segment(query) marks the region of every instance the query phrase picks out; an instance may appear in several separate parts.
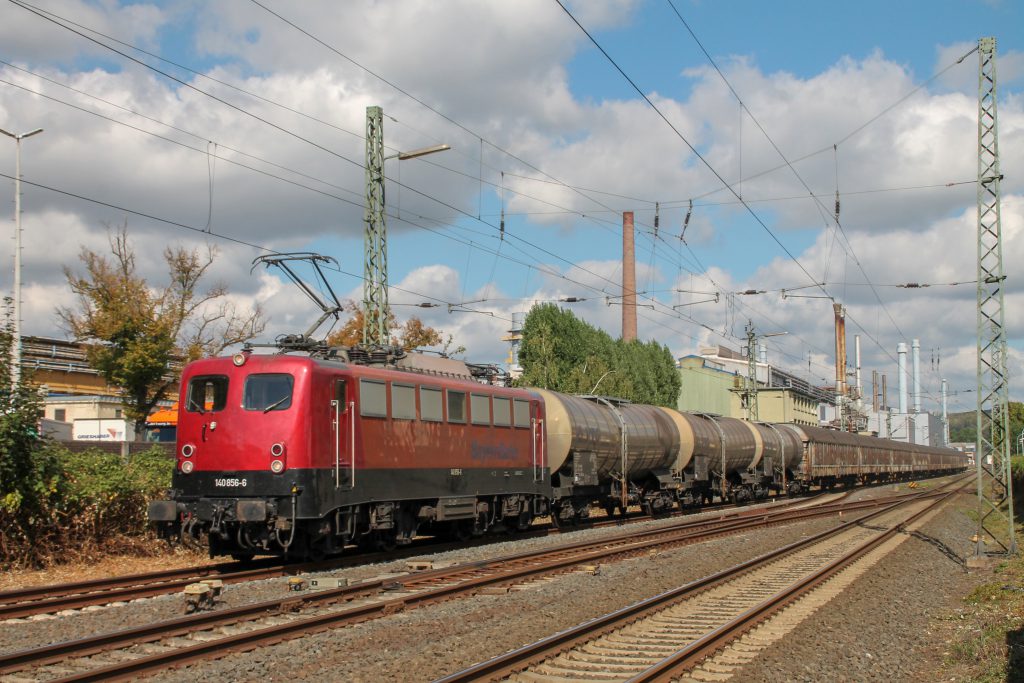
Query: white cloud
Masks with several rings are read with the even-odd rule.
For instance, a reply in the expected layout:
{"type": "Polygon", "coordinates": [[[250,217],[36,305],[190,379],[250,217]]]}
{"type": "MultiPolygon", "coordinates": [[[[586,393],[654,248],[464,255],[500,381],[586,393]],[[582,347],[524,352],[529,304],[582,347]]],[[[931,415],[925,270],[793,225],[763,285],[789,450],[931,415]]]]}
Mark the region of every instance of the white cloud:
{"type": "MultiPolygon", "coordinates": [[[[587,43],[559,7],[547,2],[430,2],[274,3],[272,7],[494,144],[485,144],[255,7],[239,0],[199,6],[100,3],[47,3],[47,7],[121,38],[153,48],[191,18],[199,18],[194,47],[215,76],[329,123],[319,123],[198,77],[189,82],[304,138],[308,143],[132,64],[110,71],[111,55],[10,5],[3,10],[0,37],[19,65],[181,129],[141,118],[11,68],[0,68],[1,78],[180,142],[188,149],[0,83],[0,126],[47,131],[24,144],[24,178],[196,228],[226,236],[282,251],[335,249],[347,272],[361,272],[365,106],[382,105],[389,151],[449,142],[452,152],[413,162],[387,162],[388,188],[388,208],[422,225],[434,226],[464,244],[432,238],[396,219],[388,222],[395,254],[410,252],[406,244],[433,244],[402,270],[392,270],[395,302],[413,303],[423,293],[451,303],[486,297],[477,314],[396,307],[450,333],[482,360],[501,360],[509,317],[531,303],[578,295],[589,301],[566,305],[593,323],[617,334],[622,309],[602,300],[619,292],[619,211],[634,210],[638,218],[638,283],[652,288],[733,291],[805,286],[808,277],[765,240],[762,229],[732,199],[678,137],[641,100],[574,97],[573,61],[587,43]],[[501,254],[530,264],[533,270],[492,256],[502,171],[511,236],[501,254]],[[676,242],[691,197],[696,199],[686,238],[714,283],[676,242]],[[654,201],[661,202],[661,238],[649,262],[654,201]],[[583,190],[571,190],[495,149],[503,146],[536,167],[583,190]],[[698,276],[679,272],[678,259],[698,276]],[[475,245],[466,268],[467,240],[475,245]]],[[[680,65],[684,80],[649,92],[659,108],[786,244],[800,244],[795,254],[815,277],[826,271],[848,285],[831,287],[864,329],[865,367],[889,368],[899,329],[928,347],[942,347],[943,368],[958,385],[971,382],[975,300],[971,286],[910,290],[879,287],[884,310],[831,233],[824,233],[838,181],[845,234],[875,284],[974,279],[974,187],[944,185],[976,175],[976,62],[973,56],[897,107],[884,111],[920,83],[921,76],[875,52],[860,61],[844,57],[810,77],[763,72],[750,57],[733,57],[722,66],[747,106],[825,206],[816,206],[788,168],[764,139],[711,68],[680,65]]],[[[737,296],[670,312],[688,296],[668,291],[657,310],[641,309],[640,336],[658,338],[680,354],[724,339],[707,328],[739,336],[750,317],[761,330],[785,329],[791,334],[771,342],[797,368],[811,351],[814,375],[829,377],[832,316],[827,300],[737,296]]],[[[105,223],[121,224],[125,211],[25,186],[26,329],[35,334],[56,334],[52,307],[69,302],[60,266],[76,267],[79,248],[106,250],[105,223]]],[[[304,330],[319,313],[298,291],[264,272],[248,275],[257,250],[140,216],[126,216],[144,275],[162,281],[164,245],[217,243],[221,254],[210,276],[229,284],[239,305],[262,304],[272,320],[266,336],[304,330]]],[[[1013,170],[1024,157],[1024,100],[1009,86],[999,101],[1005,263],[1021,262],[1024,184],[1013,170]]],[[[572,5],[586,26],[612,28],[630,24],[637,4],[610,0],[572,5]]],[[[1007,282],[1007,326],[1012,341],[1022,339],[1021,286],[1011,275],[1007,282]]],[[[1012,84],[1022,69],[1020,52],[1000,54],[1000,78],[1012,84]]],[[[937,63],[944,66],[971,45],[936,47],[937,63]]],[[[0,170],[12,174],[13,146],[0,143],[0,170]]],[[[332,283],[359,300],[360,285],[334,274],[332,283]]],[[[11,263],[11,241],[0,239],[0,262],[11,263]]]]}

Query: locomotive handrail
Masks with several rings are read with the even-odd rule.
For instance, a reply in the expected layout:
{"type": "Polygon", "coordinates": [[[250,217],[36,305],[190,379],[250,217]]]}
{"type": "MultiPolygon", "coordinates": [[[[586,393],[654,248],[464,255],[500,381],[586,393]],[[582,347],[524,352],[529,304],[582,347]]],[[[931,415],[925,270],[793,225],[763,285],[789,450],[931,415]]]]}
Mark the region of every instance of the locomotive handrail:
{"type": "Polygon", "coordinates": [[[539,461],[538,455],[537,440],[539,434],[541,442],[540,454],[542,455],[544,451],[545,441],[545,431],[543,427],[544,420],[533,417],[531,420],[531,443],[533,466],[533,482],[544,481],[543,468],[539,461]]]}
{"type": "Polygon", "coordinates": [[[340,418],[340,401],[336,399],[332,399],[330,403],[334,410],[334,415],[332,423],[334,434],[335,468],[335,484],[336,488],[340,488],[340,418]]]}
{"type": "Polygon", "coordinates": [[[348,405],[350,416],[350,441],[351,445],[350,454],[350,466],[351,470],[350,487],[355,488],[356,461],[355,442],[355,401],[350,401],[348,405]]]}

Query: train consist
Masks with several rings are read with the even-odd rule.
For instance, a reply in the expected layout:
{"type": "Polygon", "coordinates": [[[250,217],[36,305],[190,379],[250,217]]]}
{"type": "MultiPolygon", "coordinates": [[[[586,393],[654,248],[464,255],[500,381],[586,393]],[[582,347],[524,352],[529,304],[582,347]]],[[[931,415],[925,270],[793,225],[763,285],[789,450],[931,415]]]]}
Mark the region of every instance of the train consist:
{"type": "Polygon", "coordinates": [[[248,350],[230,357],[200,360],[185,367],[181,383],[175,470],[169,498],[151,503],[149,517],[164,535],[208,542],[210,554],[243,558],[268,552],[311,557],[337,552],[351,542],[384,548],[409,543],[418,532],[449,533],[460,539],[498,529],[526,529],[537,516],[550,515],[557,525],[577,524],[596,505],[612,513],[638,503],[651,512],[700,505],[717,497],[743,502],[782,492],[794,494],[810,488],[953,473],[966,467],[958,451],[920,446],[806,426],[759,423],[708,414],[693,414],[595,396],[572,396],[545,390],[508,388],[476,382],[464,364],[412,354],[394,364],[331,349],[319,354],[256,354],[248,350]]]}

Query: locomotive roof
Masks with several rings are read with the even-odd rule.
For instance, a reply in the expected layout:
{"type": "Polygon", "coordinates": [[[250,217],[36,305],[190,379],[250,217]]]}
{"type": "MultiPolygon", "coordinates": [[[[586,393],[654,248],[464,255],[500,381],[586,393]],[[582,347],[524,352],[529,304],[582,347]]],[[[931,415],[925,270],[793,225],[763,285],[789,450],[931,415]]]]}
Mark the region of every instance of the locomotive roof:
{"type": "MultiPolygon", "coordinates": [[[[359,364],[331,358],[315,358],[305,355],[278,353],[276,354],[250,354],[247,363],[255,360],[260,363],[261,371],[267,372],[272,367],[280,372],[296,371],[302,368],[322,367],[337,370],[344,370],[354,375],[401,381],[425,381],[446,386],[458,387],[466,391],[479,391],[485,388],[505,393],[536,397],[535,393],[529,389],[505,387],[478,382],[470,376],[450,376],[443,373],[411,367],[380,366],[359,364]]],[[[232,356],[218,356],[195,361],[186,367],[185,372],[190,375],[203,374],[211,372],[224,372],[225,364],[232,370],[236,369],[232,356]]]]}

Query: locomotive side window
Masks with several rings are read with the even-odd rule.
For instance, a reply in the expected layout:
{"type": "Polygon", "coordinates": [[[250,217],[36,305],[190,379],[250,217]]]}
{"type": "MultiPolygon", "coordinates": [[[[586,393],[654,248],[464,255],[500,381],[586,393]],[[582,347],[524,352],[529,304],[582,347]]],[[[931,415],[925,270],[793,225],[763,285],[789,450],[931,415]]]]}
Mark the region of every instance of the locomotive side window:
{"type": "Polygon", "coordinates": [[[462,423],[466,423],[466,396],[464,392],[450,391],[447,391],[447,413],[449,422],[462,423]]]}
{"type": "Polygon", "coordinates": [[[223,375],[212,375],[208,376],[199,376],[192,379],[189,384],[186,402],[186,411],[191,412],[201,413],[208,412],[216,412],[224,409],[227,401],[228,377],[223,375]]]}
{"type": "Polygon", "coordinates": [[[514,413],[514,423],[516,427],[525,428],[530,428],[530,407],[528,401],[518,399],[514,399],[513,405],[514,413]]]}
{"type": "Polygon", "coordinates": [[[250,374],[245,381],[243,396],[243,406],[244,410],[268,412],[275,410],[286,410],[291,406],[294,380],[291,374],[279,373],[250,374]]]}
{"type": "Polygon", "coordinates": [[[470,406],[472,423],[479,425],[491,425],[490,404],[490,397],[486,395],[476,394],[471,394],[470,406]]]}
{"type": "Polygon", "coordinates": [[[511,401],[509,398],[497,397],[493,397],[493,422],[495,426],[502,426],[506,427],[511,426],[511,401]]]}
{"type": "Polygon", "coordinates": [[[411,385],[407,385],[392,383],[392,418],[412,420],[416,419],[415,391],[415,387],[411,385]]]}
{"type": "Polygon", "coordinates": [[[420,388],[420,414],[423,421],[439,422],[443,420],[441,389],[424,386],[420,388]]]}
{"type": "Polygon", "coordinates": [[[360,379],[360,412],[362,416],[381,417],[387,417],[387,407],[386,384],[382,381],[364,379],[360,379]]]}

